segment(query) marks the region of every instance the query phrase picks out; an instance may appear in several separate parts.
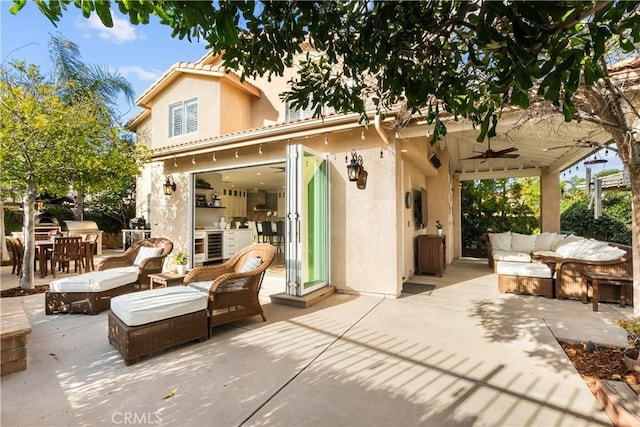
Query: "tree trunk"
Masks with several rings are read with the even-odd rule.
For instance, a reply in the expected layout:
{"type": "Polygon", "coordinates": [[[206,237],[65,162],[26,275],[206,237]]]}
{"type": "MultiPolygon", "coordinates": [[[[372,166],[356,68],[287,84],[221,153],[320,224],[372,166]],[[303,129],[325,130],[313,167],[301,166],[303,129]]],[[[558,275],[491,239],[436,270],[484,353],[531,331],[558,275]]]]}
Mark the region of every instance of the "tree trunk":
{"type": "Polygon", "coordinates": [[[75,192],[74,201],[74,209],[73,207],[74,220],[79,221],[83,221],[84,201],[84,193],[82,192],[75,192]]]}
{"type": "Polygon", "coordinates": [[[35,247],[34,243],[35,239],[34,229],[35,217],[35,209],[34,205],[37,195],[36,186],[32,183],[28,181],[26,194],[23,199],[23,204],[24,220],[23,225],[24,237],[24,255],[20,283],[20,287],[26,290],[34,288],[34,269],[33,269],[35,253],[35,247]]]}
{"type": "Polygon", "coordinates": [[[633,265],[633,277],[634,313],[634,317],[640,316],[640,229],[640,174],[637,170],[632,172],[630,167],[629,173],[631,185],[632,201],[632,245],[633,255],[632,259],[633,265]]]}

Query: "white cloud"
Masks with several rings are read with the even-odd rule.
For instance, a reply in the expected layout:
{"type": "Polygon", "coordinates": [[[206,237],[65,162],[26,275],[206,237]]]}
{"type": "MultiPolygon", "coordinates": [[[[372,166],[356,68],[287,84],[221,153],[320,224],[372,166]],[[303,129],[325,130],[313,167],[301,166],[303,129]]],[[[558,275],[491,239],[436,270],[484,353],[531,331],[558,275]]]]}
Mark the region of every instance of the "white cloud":
{"type": "Polygon", "coordinates": [[[76,25],[79,29],[91,32],[96,32],[101,39],[118,44],[135,41],[138,38],[135,29],[135,27],[125,20],[112,16],[113,24],[112,28],[105,27],[95,12],[87,19],[80,16],[76,22],[76,25]]]}
{"type": "Polygon", "coordinates": [[[161,74],[155,71],[146,70],[139,66],[122,66],[117,68],[117,72],[127,79],[131,75],[136,76],[138,80],[145,81],[154,81],[161,74]]]}

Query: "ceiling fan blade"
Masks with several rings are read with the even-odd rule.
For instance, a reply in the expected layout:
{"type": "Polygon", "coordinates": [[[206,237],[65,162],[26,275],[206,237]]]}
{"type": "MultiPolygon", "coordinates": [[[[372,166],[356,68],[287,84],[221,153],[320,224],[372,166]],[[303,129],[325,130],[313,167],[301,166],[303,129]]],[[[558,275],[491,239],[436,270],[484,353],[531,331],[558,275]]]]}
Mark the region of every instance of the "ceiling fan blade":
{"type": "Polygon", "coordinates": [[[485,157],[484,153],[478,155],[466,158],[460,159],[463,160],[480,159],[484,159],[485,157]]]}
{"type": "Polygon", "coordinates": [[[517,158],[521,156],[518,154],[503,154],[496,157],[505,158],[517,158]]]}
{"type": "Polygon", "coordinates": [[[504,154],[510,153],[514,151],[518,151],[518,148],[514,147],[510,147],[502,150],[499,150],[493,153],[497,156],[501,156],[504,154]]]}
{"type": "Polygon", "coordinates": [[[552,150],[561,149],[571,147],[573,147],[573,145],[563,145],[561,146],[557,146],[545,148],[542,149],[543,153],[544,152],[552,150]]]}

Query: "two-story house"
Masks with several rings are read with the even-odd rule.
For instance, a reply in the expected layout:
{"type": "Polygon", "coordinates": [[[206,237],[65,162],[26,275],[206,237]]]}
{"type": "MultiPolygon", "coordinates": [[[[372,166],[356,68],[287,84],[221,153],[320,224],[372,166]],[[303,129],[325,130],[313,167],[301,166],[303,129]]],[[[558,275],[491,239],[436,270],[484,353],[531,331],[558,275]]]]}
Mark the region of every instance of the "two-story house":
{"type": "MultiPolygon", "coordinates": [[[[323,118],[313,118],[309,111],[294,111],[278,97],[294,74],[290,69],[281,78],[240,80],[239,76],[222,68],[219,56],[206,55],[195,63],[176,63],[136,99],[142,109],[126,126],[154,151],[152,160],[138,181],[138,214],[146,218],[154,235],[173,239],[176,249],[190,253],[191,263],[201,263],[202,244],[218,245],[217,237],[203,236],[202,231],[218,231],[220,224],[268,221],[268,213],[286,224],[282,253],[286,255],[287,281],[282,290],[298,297],[331,283],[339,292],[375,294],[394,297],[400,295],[403,280],[417,271],[416,236],[436,233],[435,222],[443,223],[443,261],[447,264],[461,255],[460,182],[465,179],[535,175],[541,177],[543,231],[559,231],[559,171],[586,154],[578,151],[570,154],[541,151],[545,144],[558,143],[543,135],[533,144],[531,128],[518,127],[508,140],[494,140],[493,152],[513,146],[520,139],[527,144],[504,151],[511,153],[520,149],[521,155],[487,158],[477,155],[476,131],[467,121],[451,121],[446,139],[431,147],[428,126],[418,118],[407,121],[402,111],[392,111],[382,118],[372,113],[368,125],[362,125],[357,114],[327,113],[323,118]],[[364,169],[359,182],[349,180],[352,152],[364,169]],[[283,172],[277,187],[261,188],[267,172],[283,172]],[[255,182],[234,181],[240,172],[256,175],[255,182]],[[167,181],[176,185],[175,193],[165,195],[164,186],[167,181]]],[[[513,123],[519,115],[505,110],[501,123],[513,123]]],[[[581,134],[574,124],[569,124],[572,138],[581,134]]]]}

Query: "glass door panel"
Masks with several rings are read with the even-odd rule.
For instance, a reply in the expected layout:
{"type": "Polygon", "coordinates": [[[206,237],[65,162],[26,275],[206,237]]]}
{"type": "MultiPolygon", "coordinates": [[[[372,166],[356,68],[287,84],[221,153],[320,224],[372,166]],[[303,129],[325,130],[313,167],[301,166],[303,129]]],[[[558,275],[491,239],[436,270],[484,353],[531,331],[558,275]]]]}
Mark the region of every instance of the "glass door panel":
{"type": "Polygon", "coordinates": [[[301,296],[328,284],[329,280],[329,221],[328,162],[326,158],[310,151],[301,145],[288,146],[287,165],[287,183],[288,187],[287,198],[287,292],[291,295],[301,296]]]}

